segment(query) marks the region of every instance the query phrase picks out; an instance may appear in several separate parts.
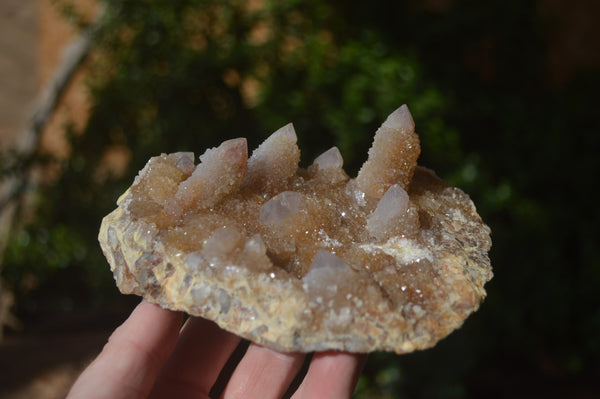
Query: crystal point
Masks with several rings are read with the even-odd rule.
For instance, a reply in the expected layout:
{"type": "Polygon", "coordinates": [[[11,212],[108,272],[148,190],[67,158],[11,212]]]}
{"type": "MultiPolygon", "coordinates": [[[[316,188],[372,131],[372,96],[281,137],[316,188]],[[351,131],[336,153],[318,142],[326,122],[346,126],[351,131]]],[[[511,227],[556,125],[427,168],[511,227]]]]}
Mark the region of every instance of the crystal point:
{"type": "Polygon", "coordinates": [[[272,190],[286,183],[286,180],[294,175],[297,170],[300,157],[300,151],[297,145],[297,137],[293,125],[289,123],[275,132],[264,141],[252,154],[248,162],[248,172],[243,182],[244,186],[272,190]]]}
{"type": "Polygon", "coordinates": [[[286,191],[269,200],[260,208],[259,221],[261,224],[268,225],[277,224],[282,222],[289,216],[296,214],[300,211],[300,207],[303,197],[301,193],[290,191],[286,191]]]}
{"type": "Polygon", "coordinates": [[[179,185],[177,192],[173,198],[170,208],[180,208],[184,210],[194,207],[201,209],[209,207],[213,205],[226,195],[233,191],[238,189],[247,170],[247,145],[244,137],[223,142],[219,147],[208,150],[200,156],[200,163],[189,177],[179,185]]]}
{"type": "Polygon", "coordinates": [[[403,129],[407,131],[414,132],[415,128],[415,124],[411,114],[406,104],[404,104],[399,108],[389,115],[385,121],[382,126],[391,129],[403,129]]]}
{"type": "Polygon", "coordinates": [[[313,260],[308,272],[302,279],[304,288],[312,299],[319,297],[328,299],[336,295],[339,289],[339,285],[345,285],[344,280],[350,278],[353,271],[344,261],[328,251],[323,250],[319,250],[313,260]]]}
{"type": "Polygon", "coordinates": [[[407,189],[415,170],[420,152],[419,138],[414,131],[414,123],[408,109],[405,105],[394,111],[376,132],[367,160],[361,168],[356,179],[357,186],[369,196],[376,199],[380,199],[392,184],[398,184],[407,189]]]}
{"type": "Polygon", "coordinates": [[[378,239],[382,240],[399,235],[413,235],[418,228],[418,221],[416,212],[411,212],[408,193],[400,186],[396,184],[390,187],[379,201],[375,210],[368,216],[366,227],[371,234],[378,239]]]}
{"type": "Polygon", "coordinates": [[[318,166],[318,168],[322,170],[331,169],[338,169],[342,168],[343,164],[343,159],[339,150],[337,147],[333,147],[320,155],[314,160],[313,165],[318,166]]]}

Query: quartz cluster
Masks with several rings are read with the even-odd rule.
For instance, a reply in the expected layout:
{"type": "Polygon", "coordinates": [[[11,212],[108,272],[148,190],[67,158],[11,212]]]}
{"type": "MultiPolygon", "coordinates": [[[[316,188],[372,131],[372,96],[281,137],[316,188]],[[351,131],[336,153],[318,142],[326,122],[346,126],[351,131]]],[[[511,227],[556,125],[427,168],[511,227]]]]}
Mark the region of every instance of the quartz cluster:
{"type": "Polygon", "coordinates": [[[392,113],[377,131],[367,160],[354,179],[343,171],[343,158],[335,146],[316,158],[308,168],[299,168],[300,153],[292,123],[271,134],[249,157],[245,138],[224,141],[219,147],[206,150],[196,165],[193,153],[164,154],[150,159],[125,194],[118,199],[118,208],[104,218],[98,238],[122,293],[135,293],[163,307],[211,319],[225,329],[257,343],[281,351],[318,351],[331,349],[358,352],[381,350],[405,353],[429,347],[461,325],[467,316],[477,308],[485,296],[484,285],[492,276],[488,252],[491,245],[490,229],[483,223],[468,195],[442,181],[431,171],[416,165],[421,147],[409,109],[404,105],[392,113]]]}

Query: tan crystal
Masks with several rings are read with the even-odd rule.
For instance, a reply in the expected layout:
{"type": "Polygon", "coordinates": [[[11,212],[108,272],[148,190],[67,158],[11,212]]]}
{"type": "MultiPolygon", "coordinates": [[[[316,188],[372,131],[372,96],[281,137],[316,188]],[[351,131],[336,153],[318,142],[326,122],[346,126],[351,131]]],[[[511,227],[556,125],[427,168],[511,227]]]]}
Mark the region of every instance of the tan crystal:
{"type": "Polygon", "coordinates": [[[360,170],[356,179],[357,186],[367,195],[377,199],[381,198],[391,185],[396,184],[400,185],[403,189],[407,189],[412,178],[420,151],[419,139],[415,131],[415,125],[407,106],[403,105],[389,116],[376,133],[372,146],[369,151],[369,157],[360,170]]]}
{"type": "Polygon", "coordinates": [[[121,292],[137,294],[161,306],[214,320],[223,328],[265,346],[282,351],[315,351],[331,349],[359,352],[382,350],[404,353],[429,347],[461,325],[486,296],[483,286],[492,276],[487,250],[491,247],[490,230],[481,220],[467,194],[440,181],[434,173],[415,164],[421,149],[408,108],[404,105],[390,115],[377,132],[368,159],[355,179],[350,179],[342,168],[343,160],[335,147],[322,154],[306,169],[298,168],[300,153],[291,123],[276,131],[247,158],[246,139],[233,139],[205,152],[196,167],[191,153],[164,154],[150,159],[129,190],[118,200],[118,208],[103,220],[99,239],[121,292]]]}

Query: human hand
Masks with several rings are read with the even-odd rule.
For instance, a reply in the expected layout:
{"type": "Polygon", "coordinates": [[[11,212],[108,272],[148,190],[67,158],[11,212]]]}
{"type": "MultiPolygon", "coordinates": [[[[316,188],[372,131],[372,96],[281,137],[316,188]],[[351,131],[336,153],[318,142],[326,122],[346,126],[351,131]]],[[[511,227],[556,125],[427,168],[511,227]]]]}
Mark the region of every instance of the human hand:
{"type": "MultiPolygon", "coordinates": [[[[239,343],[240,338],[219,328],[216,324],[205,319],[192,317],[181,327],[183,313],[166,310],[143,301],[120,327],[116,329],[99,355],[84,371],[72,387],[66,399],[93,398],[209,398],[209,394],[222,369],[239,343]]],[[[304,363],[305,353],[280,353],[251,343],[248,349],[231,376],[222,395],[223,398],[279,398],[285,393],[304,363]]],[[[350,398],[367,356],[338,352],[321,352],[314,354],[305,377],[291,398],[350,398]]]]}

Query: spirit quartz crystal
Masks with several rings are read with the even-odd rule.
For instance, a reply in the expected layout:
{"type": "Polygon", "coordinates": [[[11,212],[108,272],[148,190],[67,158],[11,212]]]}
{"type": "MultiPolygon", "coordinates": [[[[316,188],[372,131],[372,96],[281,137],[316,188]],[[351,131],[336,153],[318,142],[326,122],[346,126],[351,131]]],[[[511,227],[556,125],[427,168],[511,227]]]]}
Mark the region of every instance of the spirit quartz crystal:
{"type": "Polygon", "coordinates": [[[355,179],[344,173],[342,156],[335,146],[316,158],[307,169],[299,168],[300,153],[292,123],[284,126],[269,137],[249,156],[245,138],[229,140],[201,154],[197,165],[191,152],[164,154],[151,158],[119,201],[117,209],[104,218],[98,238],[121,292],[137,294],[165,308],[179,310],[214,321],[223,328],[262,345],[281,351],[318,351],[331,349],[358,352],[381,350],[405,353],[430,347],[457,328],[478,307],[485,296],[484,284],[493,277],[488,254],[491,245],[490,230],[482,221],[467,194],[441,181],[432,171],[416,165],[421,147],[409,109],[404,105],[390,115],[376,133],[366,161],[355,179]]]}

